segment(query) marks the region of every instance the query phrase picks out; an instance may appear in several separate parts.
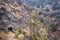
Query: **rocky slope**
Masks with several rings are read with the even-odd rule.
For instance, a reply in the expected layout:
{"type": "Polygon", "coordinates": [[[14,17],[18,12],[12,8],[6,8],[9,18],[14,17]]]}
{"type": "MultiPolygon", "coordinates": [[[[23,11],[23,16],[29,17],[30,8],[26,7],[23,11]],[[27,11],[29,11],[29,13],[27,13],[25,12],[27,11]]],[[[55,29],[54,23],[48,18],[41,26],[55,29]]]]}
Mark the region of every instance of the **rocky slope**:
{"type": "MultiPolygon", "coordinates": [[[[54,32],[52,32],[52,34],[49,33],[50,35],[49,35],[48,40],[56,40],[56,39],[54,39],[54,36],[56,36],[56,38],[58,38],[58,40],[59,40],[59,37],[60,37],[59,33],[60,33],[60,26],[59,25],[60,25],[60,16],[59,15],[60,15],[60,11],[59,10],[60,10],[60,3],[59,3],[60,2],[59,0],[56,0],[54,1],[54,0],[46,0],[46,1],[45,0],[38,0],[36,1],[36,0],[26,0],[25,2],[24,0],[0,0],[0,30],[3,30],[2,32],[0,32],[1,33],[0,40],[18,40],[19,39],[19,40],[34,40],[30,37],[30,32],[31,30],[29,29],[29,25],[28,25],[32,21],[32,23],[30,24],[31,27],[33,25],[34,26],[36,24],[36,26],[38,27],[39,32],[41,32],[42,34],[47,34],[47,31],[46,31],[47,29],[45,29],[45,27],[40,28],[42,25],[41,24],[39,25],[39,21],[37,21],[37,19],[40,20],[42,22],[42,24],[45,24],[42,26],[47,25],[46,27],[48,28],[48,27],[50,27],[50,23],[53,24],[53,27],[51,25],[52,29],[50,29],[52,31],[54,30],[54,32]],[[20,31],[19,32],[16,32],[16,30],[19,30],[19,28],[22,29],[22,31],[25,31],[20,34],[19,35],[20,31]],[[15,34],[17,34],[18,36],[17,35],[18,39],[17,39],[15,34]],[[38,15],[38,18],[36,16],[37,14],[40,14],[38,15]],[[48,18],[49,20],[46,19],[44,18],[48,18]],[[57,29],[57,31],[55,31],[55,29],[57,29]],[[9,31],[11,31],[11,33],[9,33],[9,31]],[[51,35],[54,35],[51,37],[51,35]],[[7,39],[4,38],[6,37],[7,39]],[[34,13],[36,13],[36,15],[34,13]],[[35,16],[36,18],[34,18],[35,16]],[[4,30],[5,32],[3,32],[4,30]],[[14,33],[12,33],[13,31],[14,33]],[[9,39],[11,37],[11,39],[9,39]],[[33,18],[30,18],[33,17],[33,18]],[[8,32],[8,33],[5,33],[8,32]],[[40,2],[40,1],[42,1],[40,2]],[[37,5],[37,4],[39,4],[37,5]],[[31,17],[30,16],[31,15],[31,17]],[[34,15],[32,16],[32,15],[34,15]],[[31,24],[33,24],[31,25],[31,24]],[[2,33],[4,33],[2,34],[2,33]],[[7,35],[7,34],[9,34],[7,35]],[[29,35],[27,36],[27,35],[29,35]],[[3,38],[1,39],[1,38],[3,38]],[[36,5],[35,4],[36,4],[36,5]],[[36,20],[35,19],[36,19],[36,20]],[[41,19],[41,20],[40,19],[41,19]],[[47,21],[46,20],[47,20],[47,21]],[[49,22],[49,23],[48,23],[49,22]],[[41,25],[41,26],[40,26],[41,25]],[[49,26],[48,25],[49,25],[49,26]],[[39,26],[39,27],[38,27],[39,26]],[[39,30],[40,29],[40,30],[39,30]],[[53,30],[52,30],[53,29],[53,30]],[[16,33],[15,33],[16,32],[16,33]],[[13,34],[14,34],[14,35],[13,34]],[[58,34],[58,35],[57,35],[58,34]],[[12,36],[13,35],[13,36],[12,36]]],[[[34,31],[36,31],[36,27],[34,27],[34,30],[32,31],[32,35],[34,31]]],[[[36,35],[31,36],[34,38],[34,36],[36,36],[36,35]]],[[[41,38],[42,40],[46,40],[41,38]]],[[[40,38],[37,38],[36,40],[40,38]]],[[[39,35],[39,33],[37,33],[39,35]]],[[[43,36],[43,37],[46,38],[43,36]]]]}

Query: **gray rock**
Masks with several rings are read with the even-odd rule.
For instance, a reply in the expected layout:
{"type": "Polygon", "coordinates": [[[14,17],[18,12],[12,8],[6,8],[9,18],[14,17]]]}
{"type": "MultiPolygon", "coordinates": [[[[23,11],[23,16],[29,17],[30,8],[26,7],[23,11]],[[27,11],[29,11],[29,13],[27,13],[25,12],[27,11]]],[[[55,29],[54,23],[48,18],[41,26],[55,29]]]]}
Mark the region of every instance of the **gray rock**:
{"type": "MultiPolygon", "coordinates": [[[[15,30],[19,27],[19,23],[18,19],[13,15],[16,13],[12,12],[11,8],[7,5],[3,5],[0,9],[0,29],[2,29],[7,30],[5,29],[9,30],[7,29],[11,27],[12,29],[10,30],[14,29],[15,30]]],[[[3,3],[0,4],[1,7],[1,4],[5,4],[3,3]]]]}

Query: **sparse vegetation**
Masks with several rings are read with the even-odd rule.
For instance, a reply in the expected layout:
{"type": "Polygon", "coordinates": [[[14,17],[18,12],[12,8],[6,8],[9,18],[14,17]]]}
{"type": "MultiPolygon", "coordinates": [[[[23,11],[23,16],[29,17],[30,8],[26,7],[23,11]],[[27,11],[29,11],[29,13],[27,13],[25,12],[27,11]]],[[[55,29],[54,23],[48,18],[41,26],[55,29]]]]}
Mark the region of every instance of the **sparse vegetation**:
{"type": "Polygon", "coordinates": [[[25,0],[5,0],[7,1],[1,0],[0,5],[0,40],[59,40],[60,35],[59,37],[60,31],[59,33],[60,29],[60,24],[59,26],[60,22],[60,14],[59,10],[58,10],[60,6],[58,5],[60,1],[58,2],[57,0],[55,4],[55,0],[52,4],[52,1],[49,1],[49,4],[47,0],[46,2],[48,3],[46,3],[45,4],[42,0],[41,3],[42,1],[43,3],[44,4],[40,3],[40,1],[41,0],[37,0],[37,3],[35,0],[31,2],[34,2],[31,4],[32,3],[28,3],[32,5],[27,5],[29,4],[25,3],[25,0]],[[53,7],[56,5],[57,7],[53,7]],[[55,8],[55,10],[53,9],[55,8]]]}

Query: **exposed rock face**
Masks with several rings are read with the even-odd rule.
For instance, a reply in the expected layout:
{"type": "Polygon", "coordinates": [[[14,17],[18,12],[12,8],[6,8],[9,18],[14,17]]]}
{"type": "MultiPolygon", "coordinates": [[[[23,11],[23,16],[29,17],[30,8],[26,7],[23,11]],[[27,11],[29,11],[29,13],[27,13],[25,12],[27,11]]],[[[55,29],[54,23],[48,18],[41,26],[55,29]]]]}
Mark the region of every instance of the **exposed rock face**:
{"type": "Polygon", "coordinates": [[[0,17],[1,15],[0,20],[0,29],[4,29],[3,30],[7,29],[7,31],[9,27],[10,29],[10,27],[15,30],[19,27],[19,26],[18,22],[19,24],[18,19],[13,15],[15,14],[12,10],[8,5],[9,4],[4,3],[0,3],[0,17]]]}
{"type": "MultiPolygon", "coordinates": [[[[0,12],[0,14],[3,13],[4,15],[1,15],[2,16],[0,21],[2,21],[0,22],[1,25],[0,25],[1,26],[0,29],[4,29],[5,30],[5,29],[13,29],[15,30],[19,28],[19,24],[26,25],[25,23],[28,23],[29,20],[28,18],[27,15],[29,15],[29,13],[28,13],[27,9],[25,7],[18,2],[19,0],[6,0],[5,2],[4,0],[0,0],[1,2],[0,2],[0,9],[1,11],[0,12]],[[3,7],[3,9],[1,9],[3,7]],[[3,21],[3,24],[2,24],[3,21]],[[3,24],[5,24],[3,25],[3,24]]],[[[22,4],[24,4],[22,3],[22,4]]],[[[27,5],[26,5],[27,6],[27,5]]],[[[24,27],[25,27],[25,26],[24,27]]],[[[27,27],[27,26],[26,27],[27,27]]]]}

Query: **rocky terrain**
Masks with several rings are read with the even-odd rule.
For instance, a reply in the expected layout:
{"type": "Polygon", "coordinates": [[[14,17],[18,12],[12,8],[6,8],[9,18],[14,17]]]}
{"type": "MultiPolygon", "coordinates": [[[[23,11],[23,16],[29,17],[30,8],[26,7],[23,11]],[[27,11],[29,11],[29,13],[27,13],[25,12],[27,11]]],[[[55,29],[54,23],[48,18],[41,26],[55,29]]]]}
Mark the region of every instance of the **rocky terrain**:
{"type": "Polygon", "coordinates": [[[0,40],[60,40],[60,0],[0,0],[0,40]]]}

